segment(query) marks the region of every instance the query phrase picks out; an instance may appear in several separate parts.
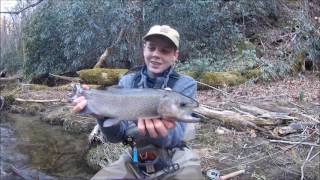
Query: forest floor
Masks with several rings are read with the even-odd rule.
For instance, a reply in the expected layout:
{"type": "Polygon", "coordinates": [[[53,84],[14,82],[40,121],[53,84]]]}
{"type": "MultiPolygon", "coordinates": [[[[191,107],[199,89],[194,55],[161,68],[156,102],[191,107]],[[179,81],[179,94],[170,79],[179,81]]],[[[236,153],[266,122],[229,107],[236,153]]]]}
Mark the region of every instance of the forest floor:
{"type": "Polygon", "coordinates": [[[213,90],[200,91],[198,95],[198,99],[200,103],[217,109],[234,111],[237,104],[248,104],[274,112],[281,112],[282,109],[288,108],[296,112],[300,112],[310,116],[307,118],[296,119],[295,122],[312,124],[315,126],[309,126],[298,133],[294,133],[280,138],[290,142],[298,142],[303,139],[307,142],[314,142],[317,146],[297,144],[271,143],[269,139],[252,130],[241,132],[230,129],[226,129],[221,124],[213,123],[210,120],[199,126],[197,138],[193,145],[194,149],[197,149],[201,157],[202,167],[204,172],[210,169],[214,169],[219,170],[221,174],[227,174],[244,168],[247,172],[236,179],[300,179],[301,175],[306,179],[320,179],[320,157],[319,136],[320,128],[318,124],[309,119],[320,121],[320,77],[314,73],[308,73],[303,76],[289,77],[280,81],[261,84],[245,84],[237,86],[221,88],[224,92],[213,90]]]}
{"type": "MultiPolygon", "coordinates": [[[[192,148],[200,155],[202,169],[204,173],[208,170],[213,169],[219,170],[222,175],[244,169],[246,170],[245,174],[237,176],[236,179],[298,179],[302,176],[306,179],[320,179],[320,153],[319,135],[320,133],[319,124],[314,122],[320,120],[320,79],[319,74],[307,72],[306,74],[294,77],[289,77],[283,80],[275,82],[253,84],[249,83],[237,86],[220,88],[220,92],[214,89],[204,90],[198,92],[198,99],[201,104],[217,109],[224,110],[235,110],[236,105],[240,103],[253,105],[260,108],[275,112],[281,112],[280,107],[293,110],[296,113],[304,114],[303,118],[294,120],[298,122],[310,124],[301,131],[280,138],[290,142],[301,142],[302,140],[307,143],[300,143],[290,144],[277,142],[273,143],[268,139],[254,130],[249,130],[240,132],[228,127],[224,127],[222,123],[218,123],[212,120],[208,120],[198,125],[196,139],[191,142],[192,148]]],[[[54,87],[49,89],[38,90],[23,89],[15,96],[22,99],[36,99],[40,100],[61,99],[65,102],[70,89],[54,87]]]]}

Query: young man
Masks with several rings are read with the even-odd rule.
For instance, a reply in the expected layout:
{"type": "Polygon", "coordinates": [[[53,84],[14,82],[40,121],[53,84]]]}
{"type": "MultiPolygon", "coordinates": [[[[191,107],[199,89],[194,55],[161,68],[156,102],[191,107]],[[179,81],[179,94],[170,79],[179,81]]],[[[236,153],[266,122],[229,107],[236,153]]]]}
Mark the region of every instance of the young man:
{"type": "MultiPolygon", "coordinates": [[[[146,178],[155,179],[203,179],[201,172],[199,157],[191,151],[184,143],[187,129],[191,126],[181,122],[173,121],[169,119],[146,119],[140,118],[137,123],[129,121],[123,121],[118,124],[111,127],[103,127],[103,122],[108,119],[99,116],[98,121],[101,131],[108,141],[113,142],[122,142],[126,137],[130,129],[138,129],[139,134],[145,138],[137,139],[136,143],[138,158],[140,162],[135,164],[132,163],[132,151],[123,154],[118,161],[115,162],[99,171],[92,179],[100,180],[101,179],[142,179],[146,178]]],[[[127,88],[169,88],[192,98],[196,98],[197,84],[192,78],[184,75],[177,74],[174,70],[174,64],[178,59],[179,49],[179,33],[174,29],[166,25],[154,25],[143,38],[144,42],[143,53],[145,62],[144,66],[133,73],[126,74],[120,81],[118,85],[127,88]]],[[[79,112],[86,106],[86,100],[81,97],[75,101],[74,111],[79,112]]]]}

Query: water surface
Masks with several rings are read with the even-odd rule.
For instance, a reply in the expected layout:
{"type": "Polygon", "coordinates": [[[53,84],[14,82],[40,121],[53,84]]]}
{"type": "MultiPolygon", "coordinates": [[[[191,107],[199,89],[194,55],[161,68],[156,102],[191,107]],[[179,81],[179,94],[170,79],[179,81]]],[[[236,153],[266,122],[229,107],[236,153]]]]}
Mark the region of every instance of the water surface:
{"type": "Polygon", "coordinates": [[[60,126],[54,126],[40,121],[39,116],[31,116],[16,114],[4,114],[2,113],[0,117],[0,133],[1,137],[0,154],[1,179],[6,179],[5,173],[12,172],[12,168],[16,168],[23,175],[34,178],[35,176],[39,177],[63,179],[89,179],[94,173],[89,169],[84,160],[85,151],[87,147],[87,136],[82,134],[71,134],[67,132],[60,126]]]}

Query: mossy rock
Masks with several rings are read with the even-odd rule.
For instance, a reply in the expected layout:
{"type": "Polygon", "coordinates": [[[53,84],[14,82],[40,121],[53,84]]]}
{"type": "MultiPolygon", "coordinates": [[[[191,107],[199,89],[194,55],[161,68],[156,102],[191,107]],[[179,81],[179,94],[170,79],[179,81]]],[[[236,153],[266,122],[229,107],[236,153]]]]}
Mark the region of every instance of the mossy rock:
{"type": "Polygon", "coordinates": [[[31,115],[35,115],[45,111],[46,107],[43,104],[39,103],[33,103],[27,102],[29,103],[24,103],[23,105],[25,108],[25,112],[31,115]]]}
{"type": "MultiPolygon", "coordinates": [[[[183,73],[192,77],[200,82],[204,83],[211,86],[232,86],[240,84],[245,82],[247,79],[238,72],[228,71],[230,72],[205,72],[201,73],[197,72],[193,72],[189,71],[190,72],[185,72],[183,73]]],[[[205,87],[201,85],[199,85],[199,89],[204,89],[205,87]]]]}
{"type": "Polygon", "coordinates": [[[244,83],[246,80],[246,78],[242,76],[239,72],[235,72],[229,71],[231,72],[210,72],[204,73],[201,77],[201,82],[205,83],[205,84],[221,86],[232,86],[244,83]]]}
{"type": "Polygon", "coordinates": [[[117,84],[119,80],[128,70],[126,69],[113,69],[99,68],[96,68],[92,69],[87,69],[79,71],[78,72],[80,78],[83,83],[88,84],[95,84],[104,86],[108,86],[117,84]]]}
{"type": "Polygon", "coordinates": [[[65,108],[62,107],[57,109],[50,111],[52,112],[48,112],[44,113],[41,117],[41,120],[48,123],[52,125],[60,125],[62,126],[64,122],[65,121],[70,118],[71,114],[70,112],[65,109],[65,108]]]}
{"type": "Polygon", "coordinates": [[[26,113],[26,112],[25,108],[24,108],[20,106],[15,105],[11,105],[9,109],[10,114],[11,113],[18,114],[22,114],[26,113]]]}
{"type": "Polygon", "coordinates": [[[11,105],[9,110],[11,113],[22,114],[26,114],[35,115],[40,114],[40,113],[45,111],[46,108],[45,105],[41,104],[42,103],[28,102],[19,102],[19,104],[11,105]]]}
{"type": "MultiPolygon", "coordinates": [[[[207,84],[211,86],[232,86],[237,85],[243,83],[248,79],[259,74],[258,70],[254,71],[248,71],[249,74],[242,76],[240,72],[231,71],[225,72],[206,72],[186,71],[181,73],[192,77],[203,83],[207,84]]],[[[78,72],[81,79],[83,83],[90,84],[97,84],[103,86],[108,86],[117,84],[119,80],[128,70],[126,69],[112,69],[96,68],[94,69],[90,69],[82,70],[78,72]]]]}
{"type": "Polygon", "coordinates": [[[95,118],[87,117],[76,116],[72,114],[68,116],[63,118],[64,119],[63,124],[64,129],[69,132],[76,133],[90,133],[96,124],[96,120],[95,118]]]}
{"type": "Polygon", "coordinates": [[[9,95],[5,95],[4,98],[4,103],[6,106],[11,105],[15,102],[15,96],[11,94],[9,95]]]}

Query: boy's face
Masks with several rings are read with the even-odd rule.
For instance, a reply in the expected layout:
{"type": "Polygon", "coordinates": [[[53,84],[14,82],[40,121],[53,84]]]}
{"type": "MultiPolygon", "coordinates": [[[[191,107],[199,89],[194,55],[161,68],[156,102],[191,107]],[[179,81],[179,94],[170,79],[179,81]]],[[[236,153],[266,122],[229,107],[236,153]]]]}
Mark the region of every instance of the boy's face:
{"type": "Polygon", "coordinates": [[[143,51],[145,63],[148,69],[149,74],[152,78],[158,75],[156,74],[160,74],[166,70],[177,60],[179,51],[175,49],[169,40],[163,37],[159,36],[152,36],[148,38],[149,39],[145,42],[143,51]]]}

